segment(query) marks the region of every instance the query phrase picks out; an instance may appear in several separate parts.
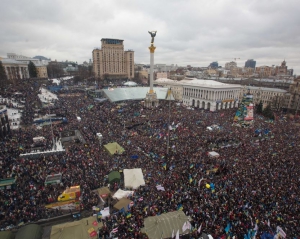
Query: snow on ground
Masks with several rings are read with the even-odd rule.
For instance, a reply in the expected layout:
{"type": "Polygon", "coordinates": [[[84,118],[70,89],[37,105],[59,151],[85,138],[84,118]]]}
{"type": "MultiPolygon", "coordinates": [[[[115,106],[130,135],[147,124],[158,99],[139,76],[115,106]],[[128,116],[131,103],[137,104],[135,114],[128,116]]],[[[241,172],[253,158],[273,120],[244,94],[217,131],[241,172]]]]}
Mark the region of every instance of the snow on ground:
{"type": "Polygon", "coordinates": [[[24,105],[14,100],[16,99],[12,98],[13,99],[6,98],[2,98],[0,95],[0,104],[4,104],[2,103],[6,102],[6,104],[11,104],[14,106],[12,107],[23,108],[24,106],[24,105]]]}
{"type": "Polygon", "coordinates": [[[21,110],[12,108],[7,108],[7,113],[10,124],[10,128],[13,129],[18,129],[20,125],[21,119],[21,114],[22,116],[21,110]]]}
{"type": "Polygon", "coordinates": [[[59,85],[61,81],[68,80],[73,78],[73,76],[68,76],[60,78],[49,79],[49,81],[52,80],[54,84],[55,82],[58,86],[59,85]]]}
{"type": "Polygon", "coordinates": [[[48,103],[58,99],[57,95],[44,88],[40,88],[41,94],[38,94],[39,99],[40,97],[41,102],[46,103],[48,103]]]}

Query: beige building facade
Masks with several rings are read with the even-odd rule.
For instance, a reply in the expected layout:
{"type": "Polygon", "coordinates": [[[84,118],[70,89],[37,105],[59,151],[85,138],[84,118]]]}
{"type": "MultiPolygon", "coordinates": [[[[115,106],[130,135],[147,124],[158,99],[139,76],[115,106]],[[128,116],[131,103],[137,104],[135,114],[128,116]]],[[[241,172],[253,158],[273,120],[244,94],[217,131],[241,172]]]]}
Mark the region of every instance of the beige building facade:
{"type": "Polygon", "coordinates": [[[47,66],[43,65],[36,65],[37,77],[38,78],[48,78],[47,70],[47,66]]]}
{"type": "Polygon", "coordinates": [[[288,93],[286,90],[275,88],[259,87],[249,86],[245,86],[241,89],[239,98],[242,99],[244,95],[248,93],[248,92],[253,95],[253,101],[255,105],[260,103],[261,100],[263,104],[263,108],[270,104],[272,108],[276,108],[280,109],[282,107],[286,107],[288,104],[289,98],[288,93]]]}
{"type": "Polygon", "coordinates": [[[125,78],[130,79],[134,79],[134,51],[130,50],[124,52],[124,46],[123,42],[124,40],[103,38],[101,41],[101,48],[95,48],[92,53],[93,57],[93,71],[96,77],[102,79],[123,79],[125,78]]]}

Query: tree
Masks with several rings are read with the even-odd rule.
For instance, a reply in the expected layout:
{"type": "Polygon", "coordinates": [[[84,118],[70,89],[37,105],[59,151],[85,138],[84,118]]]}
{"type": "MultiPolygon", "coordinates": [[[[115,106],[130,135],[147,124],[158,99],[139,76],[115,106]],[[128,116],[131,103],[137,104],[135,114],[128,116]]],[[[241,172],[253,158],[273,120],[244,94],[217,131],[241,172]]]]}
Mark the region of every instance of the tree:
{"type": "Polygon", "coordinates": [[[267,106],[263,111],[263,115],[268,118],[273,119],[274,119],[274,114],[271,108],[271,106],[269,103],[267,106]]]}
{"type": "Polygon", "coordinates": [[[1,89],[5,89],[9,83],[4,67],[2,63],[2,61],[0,61],[0,87],[1,89]]]}
{"type": "Polygon", "coordinates": [[[37,76],[37,71],[36,67],[32,61],[30,61],[28,65],[28,67],[30,78],[36,78],[37,76]]]}
{"type": "Polygon", "coordinates": [[[256,111],[259,115],[260,114],[263,112],[263,104],[261,100],[258,105],[256,107],[256,111]]]}
{"type": "Polygon", "coordinates": [[[51,78],[55,78],[60,77],[64,75],[64,71],[63,70],[60,66],[60,65],[55,62],[51,64],[48,64],[47,69],[48,77],[51,78]]]}

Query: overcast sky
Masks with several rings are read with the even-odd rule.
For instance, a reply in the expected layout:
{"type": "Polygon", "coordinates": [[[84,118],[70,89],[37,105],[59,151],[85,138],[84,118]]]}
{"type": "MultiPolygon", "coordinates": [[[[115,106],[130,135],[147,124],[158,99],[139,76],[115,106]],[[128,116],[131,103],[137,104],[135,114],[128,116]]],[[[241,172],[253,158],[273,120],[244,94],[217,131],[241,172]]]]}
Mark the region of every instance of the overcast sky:
{"type": "Polygon", "coordinates": [[[38,55],[61,61],[69,60],[81,63],[92,58],[92,51],[94,47],[100,47],[100,38],[115,38],[124,40],[125,49],[133,49],[135,53],[135,63],[149,64],[149,54],[150,36],[147,30],[157,30],[155,41],[156,50],[155,55],[155,63],[177,64],[183,66],[189,65],[196,66],[208,66],[211,61],[218,61],[221,66],[237,57],[238,66],[244,66],[245,61],[252,58],[257,61],[257,66],[264,65],[279,65],[285,58],[289,68],[294,68],[296,74],[300,74],[300,0],[235,0],[153,0],[149,1],[141,0],[88,0],[84,1],[72,0],[0,0],[0,56],[5,57],[8,52],[32,57],[38,55]]]}

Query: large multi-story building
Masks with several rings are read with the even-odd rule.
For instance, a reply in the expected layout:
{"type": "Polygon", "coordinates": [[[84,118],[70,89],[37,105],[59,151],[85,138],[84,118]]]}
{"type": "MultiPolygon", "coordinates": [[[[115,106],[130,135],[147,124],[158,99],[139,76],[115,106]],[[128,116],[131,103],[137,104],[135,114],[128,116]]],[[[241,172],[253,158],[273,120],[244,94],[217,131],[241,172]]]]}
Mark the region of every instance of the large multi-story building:
{"type": "Polygon", "coordinates": [[[36,64],[35,67],[36,65],[37,78],[48,78],[47,67],[46,65],[36,64]]]}
{"type": "Polygon", "coordinates": [[[261,100],[263,107],[265,107],[270,104],[272,108],[277,109],[284,108],[288,105],[289,97],[286,90],[282,89],[274,88],[263,87],[249,86],[243,86],[242,90],[241,88],[239,99],[241,100],[243,96],[249,92],[253,97],[254,104],[259,104],[261,100]]]}
{"type": "Polygon", "coordinates": [[[248,59],[245,63],[245,67],[250,68],[254,68],[255,70],[256,65],[256,61],[255,61],[252,59],[248,59]]]}
{"type": "Polygon", "coordinates": [[[0,58],[0,59],[5,70],[6,74],[8,80],[12,81],[20,79],[24,79],[29,78],[28,64],[27,64],[23,62],[17,61],[13,59],[9,59],[5,58],[4,59],[0,58]]]}
{"type": "Polygon", "coordinates": [[[171,88],[173,96],[177,100],[182,101],[185,105],[205,109],[209,109],[210,111],[214,111],[222,109],[227,109],[235,107],[238,107],[241,86],[234,84],[226,84],[211,80],[195,79],[187,79],[179,81],[175,81],[168,79],[159,79],[155,81],[155,84],[171,88]]]}
{"type": "Polygon", "coordinates": [[[36,66],[37,74],[37,78],[48,78],[47,69],[47,65],[49,61],[50,60],[43,60],[36,58],[27,57],[22,55],[18,55],[14,53],[7,53],[7,58],[2,59],[2,62],[6,72],[6,74],[9,80],[13,80],[20,79],[29,78],[28,64],[31,62],[36,66]]]}
{"type": "Polygon", "coordinates": [[[103,38],[101,41],[101,48],[95,48],[92,53],[93,57],[93,71],[96,77],[102,79],[130,79],[134,78],[134,51],[130,50],[124,51],[124,46],[123,42],[124,40],[103,38]]]}
{"type": "Polygon", "coordinates": [[[281,64],[281,66],[276,66],[275,71],[275,75],[278,76],[284,76],[288,75],[288,71],[285,59],[281,64]]]}
{"type": "Polygon", "coordinates": [[[295,79],[293,83],[290,85],[289,92],[289,96],[288,109],[291,109],[296,111],[297,114],[300,109],[300,77],[296,79],[295,79]]]}
{"type": "Polygon", "coordinates": [[[268,66],[259,66],[261,67],[256,67],[255,72],[256,73],[258,77],[269,77],[271,76],[273,72],[273,68],[268,66]]]}

